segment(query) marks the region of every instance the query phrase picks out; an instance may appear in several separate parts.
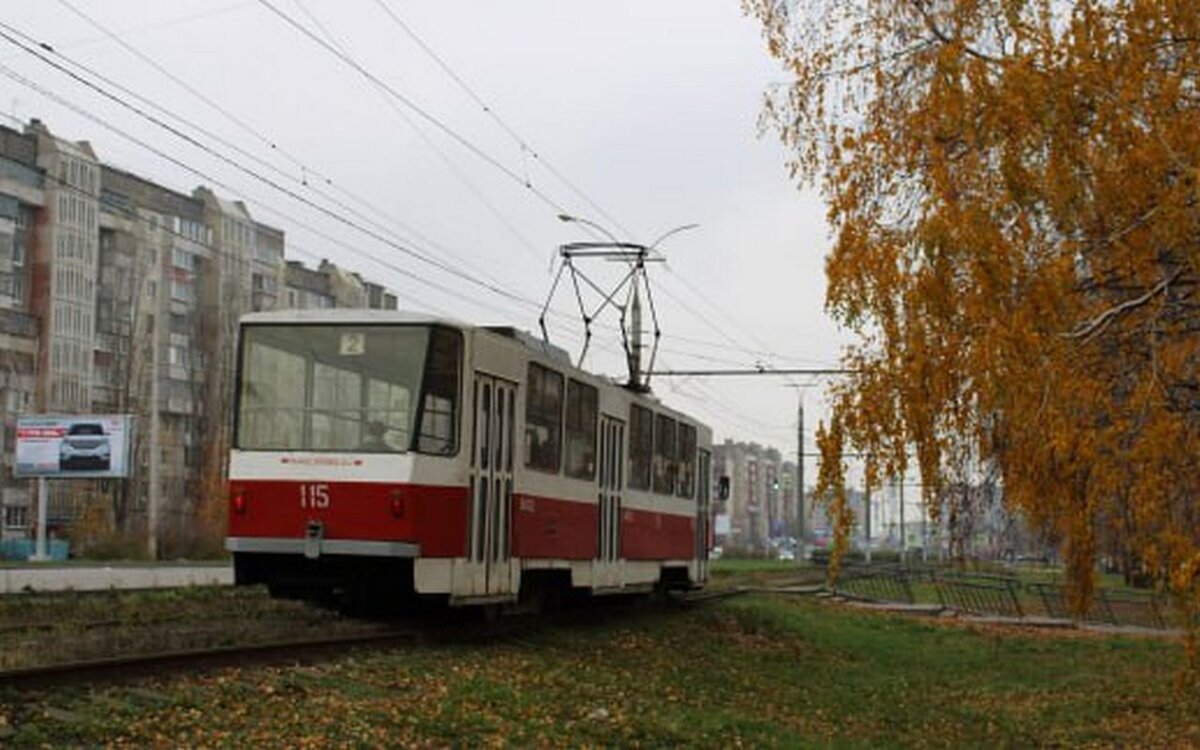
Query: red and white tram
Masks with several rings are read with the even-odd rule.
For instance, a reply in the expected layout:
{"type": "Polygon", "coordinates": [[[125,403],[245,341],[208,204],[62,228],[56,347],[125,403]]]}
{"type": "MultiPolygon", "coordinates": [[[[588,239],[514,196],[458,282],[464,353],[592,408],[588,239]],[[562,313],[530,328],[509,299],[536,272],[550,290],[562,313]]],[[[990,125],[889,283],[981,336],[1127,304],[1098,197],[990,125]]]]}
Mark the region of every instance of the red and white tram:
{"type": "Polygon", "coordinates": [[[245,316],[240,328],[234,445],[230,458],[228,549],[233,553],[237,584],[267,584],[275,595],[323,597],[338,593],[389,601],[407,595],[440,595],[455,604],[507,602],[556,590],[613,593],[700,586],[707,578],[711,432],[708,428],[642,394],[572,366],[565,352],[512,329],[479,327],[397,312],[335,310],[258,313],[245,316]]]}

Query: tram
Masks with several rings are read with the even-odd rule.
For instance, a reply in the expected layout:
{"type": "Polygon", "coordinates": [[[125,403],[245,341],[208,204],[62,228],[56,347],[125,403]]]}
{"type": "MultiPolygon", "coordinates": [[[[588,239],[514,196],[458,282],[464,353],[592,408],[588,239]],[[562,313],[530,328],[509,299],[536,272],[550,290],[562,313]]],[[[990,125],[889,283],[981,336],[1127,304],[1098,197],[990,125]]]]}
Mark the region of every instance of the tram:
{"type": "Polygon", "coordinates": [[[324,310],[253,313],[240,320],[233,441],[229,462],[229,529],[225,547],[232,553],[237,585],[265,584],[275,596],[310,598],[351,597],[370,603],[434,596],[458,605],[539,602],[547,595],[631,593],[702,587],[707,578],[711,489],[711,429],[643,392],[574,367],[565,352],[514,328],[473,326],[438,318],[392,311],[324,310]]]}

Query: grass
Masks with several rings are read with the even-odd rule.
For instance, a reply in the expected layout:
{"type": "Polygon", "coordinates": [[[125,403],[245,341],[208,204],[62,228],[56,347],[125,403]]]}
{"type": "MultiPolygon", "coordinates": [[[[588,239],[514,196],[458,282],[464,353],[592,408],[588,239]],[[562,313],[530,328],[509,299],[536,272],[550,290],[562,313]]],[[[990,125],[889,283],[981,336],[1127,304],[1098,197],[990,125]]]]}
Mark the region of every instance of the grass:
{"type": "Polygon", "coordinates": [[[642,608],[582,617],[568,624],[546,624],[517,638],[359,654],[320,664],[271,669],[228,670],[155,684],[18,695],[0,692],[0,724],[9,746],[411,746],[696,746],[805,747],[1103,745],[1200,747],[1200,699],[1172,688],[1184,651],[1178,643],[1072,635],[1033,635],[997,629],[977,629],[854,611],[808,600],[749,596],[686,610],[642,608]]]}
{"type": "Polygon", "coordinates": [[[768,559],[739,559],[725,558],[716,560],[710,561],[710,572],[713,577],[717,578],[762,572],[779,573],[794,573],[799,570],[814,569],[810,564],[768,559]]]}

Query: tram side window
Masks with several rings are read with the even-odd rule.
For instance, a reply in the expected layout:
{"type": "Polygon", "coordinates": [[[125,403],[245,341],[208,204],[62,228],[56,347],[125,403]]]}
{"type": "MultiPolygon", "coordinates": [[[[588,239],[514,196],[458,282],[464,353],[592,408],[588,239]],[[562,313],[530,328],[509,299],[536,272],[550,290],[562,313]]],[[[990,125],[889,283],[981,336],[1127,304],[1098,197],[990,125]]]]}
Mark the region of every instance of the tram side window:
{"type": "Polygon", "coordinates": [[[451,455],[457,452],[457,409],[459,382],[459,365],[461,358],[461,335],[454,331],[440,328],[433,328],[431,335],[423,382],[420,421],[417,449],[420,453],[440,455],[451,455]]]}
{"type": "Polygon", "coordinates": [[[677,458],[677,426],[675,420],[663,415],[658,415],[655,433],[653,492],[663,494],[674,494],[678,469],[677,458]]]}
{"type": "Polygon", "coordinates": [[[679,478],[677,486],[677,493],[679,497],[691,499],[694,495],[695,483],[696,430],[695,426],[680,423],[678,437],[678,464],[679,478]]]}
{"type": "Polygon", "coordinates": [[[568,380],[566,426],[566,474],[571,477],[588,480],[595,479],[595,468],[598,392],[596,388],[574,380],[568,380]]]}
{"type": "Polygon", "coordinates": [[[563,376],[559,373],[531,362],[528,371],[528,389],[526,407],[525,455],[527,467],[543,471],[557,473],[560,467],[561,428],[563,400],[563,376]]]}
{"type": "Polygon", "coordinates": [[[636,405],[631,405],[630,416],[629,475],[629,486],[634,489],[649,490],[651,485],[651,469],[653,453],[653,415],[651,411],[636,405]]]}

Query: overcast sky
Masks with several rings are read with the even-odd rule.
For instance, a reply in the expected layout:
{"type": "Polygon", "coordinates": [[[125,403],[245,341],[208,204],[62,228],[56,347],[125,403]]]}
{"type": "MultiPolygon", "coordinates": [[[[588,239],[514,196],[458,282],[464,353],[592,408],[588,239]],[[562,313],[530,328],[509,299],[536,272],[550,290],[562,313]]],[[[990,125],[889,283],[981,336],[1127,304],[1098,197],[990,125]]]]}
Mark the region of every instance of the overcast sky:
{"type": "MultiPolygon", "coordinates": [[[[527,301],[521,302],[421,263],[392,246],[331,220],[149,123],[5,42],[0,42],[0,65],[208,176],[206,180],[8,77],[0,77],[0,109],[23,120],[39,116],[60,137],[91,140],[100,158],[187,193],[200,182],[248,203],[255,218],[286,230],[289,256],[312,264],[324,256],[395,289],[403,307],[446,314],[465,321],[537,328],[537,310],[554,280],[550,267],[558,244],[596,237],[555,218],[560,210],[591,219],[616,237],[646,243],[683,223],[701,225],[663,241],[667,264],[650,272],[664,338],[658,365],[673,368],[835,366],[842,337],[824,313],[823,259],[830,243],[823,207],[815,194],[801,193],[786,175],[786,154],[772,133],[760,138],[757,125],[764,89],[784,76],[765,53],[755,21],[742,16],[736,0],[457,2],[271,0],[69,1],[123,41],[235,117],[240,126],[71,11],[65,0],[39,0],[6,6],[4,22],[251,154],[253,159],[200,135],[215,150],[341,214],[332,199],[357,208],[356,223],[378,222],[394,243],[418,250],[527,301]],[[347,55],[394,92],[388,95],[271,11],[267,2],[347,55]],[[470,89],[465,89],[380,6],[386,7],[470,89]]],[[[797,394],[780,378],[659,381],[654,389],[663,400],[712,424],[717,439],[758,440],[794,455],[797,394]]],[[[552,338],[578,357],[581,327],[568,286],[555,296],[552,338]]],[[[614,318],[602,319],[587,366],[602,373],[622,373],[614,318]]],[[[809,447],[823,401],[819,387],[807,391],[809,447]]],[[[588,266],[599,282],[608,284],[620,266],[588,266]]]]}

